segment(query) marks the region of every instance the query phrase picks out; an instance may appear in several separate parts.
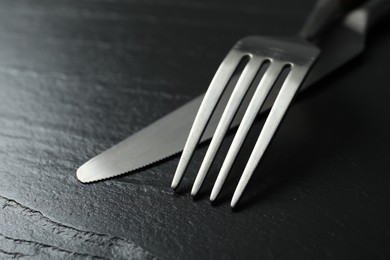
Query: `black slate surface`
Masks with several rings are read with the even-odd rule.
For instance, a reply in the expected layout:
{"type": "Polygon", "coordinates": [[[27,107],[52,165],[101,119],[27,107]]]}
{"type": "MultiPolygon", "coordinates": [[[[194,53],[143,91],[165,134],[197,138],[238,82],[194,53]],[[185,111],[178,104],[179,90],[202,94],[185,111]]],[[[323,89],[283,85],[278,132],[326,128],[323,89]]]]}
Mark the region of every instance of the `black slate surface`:
{"type": "Polygon", "coordinates": [[[273,259],[372,259],[388,259],[390,255],[390,162],[388,150],[390,126],[389,86],[390,35],[384,24],[371,33],[366,53],[317,85],[314,89],[303,95],[293,107],[250,184],[238,212],[229,209],[230,197],[262,120],[258,122],[227,183],[227,187],[216,205],[210,205],[207,196],[232,135],[228,138],[201,196],[193,201],[189,195],[190,184],[207,147],[203,146],[198,150],[180,193],[174,195],[169,187],[178,160],[176,156],[140,171],[107,181],[84,185],[77,181],[74,170],[85,161],[203,92],[222,58],[238,38],[253,34],[270,34],[291,35],[297,31],[312,6],[312,1],[262,0],[251,1],[215,0],[55,0],[0,0],[0,257],[44,259],[62,258],[81,259],[87,258],[236,259],[240,258],[273,259]]]}

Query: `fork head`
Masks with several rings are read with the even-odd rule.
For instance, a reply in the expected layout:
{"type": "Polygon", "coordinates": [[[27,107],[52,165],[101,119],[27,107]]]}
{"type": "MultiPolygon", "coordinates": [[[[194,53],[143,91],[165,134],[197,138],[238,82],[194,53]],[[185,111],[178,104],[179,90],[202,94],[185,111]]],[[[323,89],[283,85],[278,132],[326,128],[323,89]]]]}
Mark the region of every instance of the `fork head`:
{"type": "Polygon", "coordinates": [[[210,201],[216,199],[222,187],[245,138],[270,91],[283,70],[288,67],[289,71],[286,77],[258,139],[233,196],[231,207],[235,206],[267,147],[293,98],[301,85],[306,75],[319,54],[319,49],[306,41],[299,38],[278,38],[251,36],[241,40],[233,47],[219,67],[205,95],[194,122],[185,146],[171,186],[174,190],[179,186],[185,171],[208,123],[224,93],[227,86],[239,64],[247,57],[247,62],[230,96],[212,139],[195,181],[191,193],[193,197],[199,191],[225,135],[253,81],[261,68],[266,65],[266,69],[251,99],[219,173],[211,194],[210,201]]]}

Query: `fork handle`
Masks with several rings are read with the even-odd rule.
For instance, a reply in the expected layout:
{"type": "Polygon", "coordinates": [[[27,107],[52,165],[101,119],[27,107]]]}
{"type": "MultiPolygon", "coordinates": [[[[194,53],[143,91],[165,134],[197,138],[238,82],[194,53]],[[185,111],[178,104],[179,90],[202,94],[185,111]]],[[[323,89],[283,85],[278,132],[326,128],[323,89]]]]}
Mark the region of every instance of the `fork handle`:
{"type": "Polygon", "coordinates": [[[386,17],[390,17],[390,0],[371,0],[358,9],[356,12],[361,12],[365,17],[367,19],[365,28],[361,28],[367,30],[369,29],[379,21],[384,18],[386,17]]]}
{"type": "Polygon", "coordinates": [[[375,25],[378,21],[387,16],[389,17],[390,11],[390,0],[371,0],[349,14],[344,21],[350,28],[352,28],[358,32],[365,35],[369,29],[375,25]]]}
{"type": "Polygon", "coordinates": [[[354,8],[366,0],[318,0],[302,28],[299,34],[299,36],[307,40],[311,40],[317,36],[334,23],[339,20],[347,13],[354,8]]]}

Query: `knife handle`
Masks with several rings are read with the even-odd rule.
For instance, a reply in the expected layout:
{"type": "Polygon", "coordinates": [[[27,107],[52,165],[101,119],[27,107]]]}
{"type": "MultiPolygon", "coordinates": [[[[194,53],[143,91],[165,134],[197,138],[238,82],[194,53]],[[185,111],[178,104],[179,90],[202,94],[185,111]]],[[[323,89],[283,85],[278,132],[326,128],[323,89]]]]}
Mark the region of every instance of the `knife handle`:
{"type": "Polygon", "coordinates": [[[339,3],[344,12],[346,13],[355,8],[361,4],[367,1],[363,0],[337,0],[339,3]]]}
{"type": "Polygon", "coordinates": [[[307,40],[311,40],[320,34],[326,29],[333,24],[342,18],[347,13],[354,8],[366,0],[318,0],[314,7],[309,16],[306,20],[299,34],[299,36],[307,40]]]}

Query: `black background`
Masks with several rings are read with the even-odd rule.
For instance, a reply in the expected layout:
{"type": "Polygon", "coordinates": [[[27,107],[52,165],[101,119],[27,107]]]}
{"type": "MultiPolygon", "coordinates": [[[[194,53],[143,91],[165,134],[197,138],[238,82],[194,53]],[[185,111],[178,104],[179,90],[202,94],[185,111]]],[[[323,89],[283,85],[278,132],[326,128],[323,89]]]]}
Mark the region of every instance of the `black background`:
{"type": "MultiPolygon", "coordinates": [[[[246,257],[261,259],[345,259],[390,258],[390,159],[388,154],[390,125],[389,86],[390,34],[383,23],[370,33],[366,52],[342,69],[323,80],[301,97],[293,106],[250,184],[238,211],[231,211],[229,205],[231,195],[250,149],[244,149],[218,202],[212,206],[208,200],[210,189],[232,135],[230,134],[201,196],[193,201],[189,194],[190,185],[207,147],[203,146],[198,150],[179,193],[174,195],[169,187],[178,160],[177,156],[137,172],[102,182],[85,185],[76,180],[75,171],[82,163],[205,91],[213,74],[224,56],[238,39],[248,35],[290,35],[297,33],[314,1],[262,0],[144,0],[34,0],[0,0],[0,257],[69,258],[101,257],[105,258],[222,259],[236,259],[246,257]]],[[[255,130],[260,128],[263,120],[259,120],[255,130]]],[[[253,143],[256,132],[248,140],[253,143]]]]}

